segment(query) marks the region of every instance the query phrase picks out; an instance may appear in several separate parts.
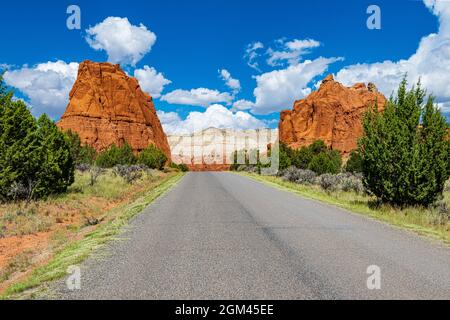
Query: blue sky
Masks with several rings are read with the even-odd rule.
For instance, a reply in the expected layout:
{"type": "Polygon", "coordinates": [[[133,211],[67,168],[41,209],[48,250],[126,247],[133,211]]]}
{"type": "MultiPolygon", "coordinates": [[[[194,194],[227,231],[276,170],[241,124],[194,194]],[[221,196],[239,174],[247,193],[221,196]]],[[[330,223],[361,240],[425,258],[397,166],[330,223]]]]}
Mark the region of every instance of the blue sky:
{"type": "Polygon", "coordinates": [[[328,73],[333,73],[337,79],[347,85],[361,81],[373,81],[384,94],[389,94],[406,71],[411,82],[422,75],[429,90],[435,94],[444,111],[450,111],[450,89],[445,80],[450,77],[450,32],[446,26],[450,21],[449,2],[419,1],[336,1],[231,0],[223,1],[204,0],[190,1],[79,1],[49,1],[17,1],[3,3],[0,27],[3,31],[0,61],[9,70],[5,76],[7,83],[15,87],[17,96],[25,99],[33,108],[35,114],[46,112],[56,120],[63,113],[76,64],[84,60],[120,62],[128,74],[133,75],[136,70],[142,70],[141,86],[156,95],[155,104],[167,131],[192,130],[208,124],[241,128],[264,126],[276,127],[280,110],[291,108],[295,99],[300,99],[313,90],[316,83],[328,73]],[[81,8],[81,30],[69,30],[66,26],[66,9],[72,3],[81,8]],[[377,4],[381,10],[381,30],[369,30],[366,26],[367,6],[377,4]],[[246,50],[256,43],[255,59],[258,69],[250,67],[246,50]],[[129,28],[131,38],[110,39],[119,36],[113,31],[123,27],[129,28]],[[141,49],[122,47],[133,39],[147,47],[141,49]],[[228,85],[219,72],[223,69],[227,70],[231,80],[228,85]],[[295,58],[275,60],[276,54],[295,58]],[[196,102],[201,91],[204,98],[201,103],[196,102]],[[118,41],[118,49],[110,41],[118,41]]]}

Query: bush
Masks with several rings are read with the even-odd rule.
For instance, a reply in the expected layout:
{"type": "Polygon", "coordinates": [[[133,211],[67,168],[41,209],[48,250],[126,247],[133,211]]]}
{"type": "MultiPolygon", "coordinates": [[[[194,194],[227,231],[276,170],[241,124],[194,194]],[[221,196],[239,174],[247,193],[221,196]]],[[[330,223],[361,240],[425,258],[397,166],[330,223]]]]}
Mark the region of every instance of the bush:
{"type": "Polygon", "coordinates": [[[82,164],[77,164],[74,168],[82,173],[89,171],[91,167],[91,165],[86,163],[80,163],[82,164]]]}
{"type": "Polygon", "coordinates": [[[312,154],[314,155],[318,155],[327,151],[328,149],[324,141],[320,140],[316,140],[308,147],[312,154]]]}
{"type": "Polygon", "coordinates": [[[340,172],[342,164],[342,160],[341,156],[339,152],[334,150],[327,150],[329,151],[322,152],[314,156],[313,157],[308,167],[308,169],[313,171],[319,175],[327,173],[336,174],[340,172]]]}
{"type": "Polygon", "coordinates": [[[186,164],[182,163],[183,164],[179,164],[178,166],[182,172],[188,172],[189,170],[189,168],[186,164]]]}
{"type": "Polygon", "coordinates": [[[361,155],[358,151],[352,151],[348,160],[345,167],[345,171],[348,172],[354,173],[358,173],[362,172],[362,169],[363,159],[361,155]]]}
{"type": "Polygon", "coordinates": [[[298,172],[300,170],[293,166],[292,166],[288,168],[284,170],[283,169],[282,175],[283,179],[290,182],[296,182],[299,176],[298,172]]]}
{"type": "Polygon", "coordinates": [[[132,165],[133,166],[122,165],[118,165],[113,168],[113,172],[117,175],[123,178],[127,183],[131,184],[142,177],[143,173],[143,170],[148,169],[146,166],[132,165]]]}
{"type": "Polygon", "coordinates": [[[336,151],[330,151],[323,140],[316,140],[311,145],[302,147],[298,150],[294,150],[284,144],[280,144],[280,169],[282,170],[287,168],[292,165],[300,169],[309,169],[319,174],[328,173],[336,173],[340,172],[342,161],[340,154],[336,151]]]}
{"type": "Polygon", "coordinates": [[[171,168],[174,168],[182,172],[188,172],[189,170],[188,166],[187,165],[183,163],[181,164],[177,164],[172,162],[170,165],[171,168]]]}
{"type": "Polygon", "coordinates": [[[309,185],[314,184],[316,180],[317,176],[317,174],[316,173],[312,171],[307,169],[305,170],[300,169],[300,171],[299,176],[296,182],[300,184],[309,185]]]}
{"type": "Polygon", "coordinates": [[[138,158],[138,162],[139,164],[143,164],[152,169],[156,169],[161,170],[163,169],[165,164],[168,160],[166,155],[159,149],[155,146],[151,145],[145,149],[139,154],[138,158]]]}
{"type": "Polygon", "coordinates": [[[359,194],[363,193],[364,191],[364,186],[361,178],[358,177],[354,175],[342,174],[339,178],[338,177],[341,190],[347,192],[355,192],[359,194]]]}
{"type": "Polygon", "coordinates": [[[314,155],[313,151],[308,147],[301,147],[301,148],[297,150],[292,153],[292,159],[291,161],[294,166],[300,169],[307,169],[314,155]]]}
{"type": "Polygon", "coordinates": [[[360,150],[363,160],[364,185],[370,192],[383,202],[399,206],[416,205],[428,206],[441,197],[446,181],[449,177],[450,169],[450,141],[446,140],[448,125],[430,96],[424,105],[425,92],[421,88],[419,83],[417,87],[407,91],[406,80],[403,80],[399,87],[396,97],[392,97],[388,102],[383,113],[378,113],[376,106],[365,115],[364,122],[364,134],[360,143],[360,150]]]}
{"type": "MultiPolygon", "coordinates": [[[[49,195],[63,193],[74,182],[74,163],[71,155],[69,142],[66,137],[45,114],[36,120],[22,101],[12,101],[12,93],[4,93],[3,88],[0,93],[0,200],[27,200],[43,198],[49,195]]],[[[0,88],[4,86],[0,76],[0,88]]]]}
{"type": "Polygon", "coordinates": [[[289,168],[292,164],[292,160],[291,162],[292,156],[292,149],[283,143],[280,143],[279,148],[279,169],[281,170],[289,168]]]}
{"type": "Polygon", "coordinates": [[[113,144],[106,150],[99,154],[95,162],[97,166],[104,168],[111,168],[118,165],[131,165],[136,164],[136,158],[131,147],[127,142],[122,147],[118,147],[113,144]]]}
{"type": "Polygon", "coordinates": [[[73,132],[71,129],[64,133],[66,134],[68,141],[70,145],[70,149],[73,160],[76,165],[83,164],[90,164],[90,165],[94,164],[97,154],[96,150],[90,146],[86,145],[82,147],[80,139],[77,133],[73,132]]]}
{"type": "Polygon", "coordinates": [[[328,192],[334,191],[338,189],[339,185],[339,179],[337,175],[327,173],[322,175],[321,175],[316,179],[316,183],[324,190],[328,192]]]}
{"type": "Polygon", "coordinates": [[[293,166],[292,166],[283,171],[283,179],[295,183],[308,185],[309,184],[314,184],[317,176],[315,172],[308,170],[299,169],[293,166]]]}

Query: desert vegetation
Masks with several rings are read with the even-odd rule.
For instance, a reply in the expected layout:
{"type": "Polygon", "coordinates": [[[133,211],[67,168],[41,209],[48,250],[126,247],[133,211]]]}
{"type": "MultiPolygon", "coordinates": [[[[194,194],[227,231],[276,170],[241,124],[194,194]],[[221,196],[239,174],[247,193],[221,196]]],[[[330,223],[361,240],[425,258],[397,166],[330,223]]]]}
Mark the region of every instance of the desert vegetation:
{"type": "Polygon", "coordinates": [[[316,141],[309,146],[294,150],[285,145],[280,144],[280,170],[277,177],[265,177],[257,175],[260,164],[233,165],[234,170],[250,173],[253,178],[271,183],[309,197],[327,202],[429,235],[437,237],[450,244],[450,143],[448,135],[449,127],[433,100],[433,96],[426,97],[425,91],[421,88],[420,83],[408,90],[406,80],[400,84],[397,94],[389,99],[384,112],[379,112],[376,105],[366,113],[363,124],[364,132],[358,147],[343,161],[339,153],[326,147],[323,141],[316,141]]]}

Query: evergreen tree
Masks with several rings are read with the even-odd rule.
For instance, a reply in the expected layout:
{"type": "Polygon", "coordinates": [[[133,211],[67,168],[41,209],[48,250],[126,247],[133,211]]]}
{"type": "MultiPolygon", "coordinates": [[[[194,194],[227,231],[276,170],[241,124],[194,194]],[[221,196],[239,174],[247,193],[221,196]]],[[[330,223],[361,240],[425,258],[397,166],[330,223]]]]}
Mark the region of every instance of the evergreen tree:
{"type": "Polygon", "coordinates": [[[336,174],[341,171],[342,164],[342,160],[341,156],[339,152],[335,150],[327,150],[326,152],[322,151],[318,154],[313,157],[309,165],[308,164],[308,169],[313,171],[319,175],[326,174],[324,173],[336,174]]]}
{"type": "Polygon", "coordinates": [[[73,166],[68,143],[63,135],[49,118],[43,115],[38,122],[32,115],[23,101],[13,101],[11,92],[7,91],[0,77],[0,200],[15,200],[24,199],[28,200],[66,191],[67,187],[73,182],[73,166]]]}
{"type": "MultiPolygon", "coordinates": [[[[24,188],[31,188],[35,181],[35,175],[41,164],[38,156],[40,147],[40,143],[35,134],[37,128],[36,121],[22,101],[13,101],[9,98],[2,101],[2,111],[0,123],[0,197],[4,199],[10,198],[11,185],[16,184],[20,185],[24,188]]],[[[29,190],[29,197],[33,190],[29,190]]]]}
{"type": "Polygon", "coordinates": [[[40,148],[39,153],[35,156],[40,160],[40,164],[39,168],[36,172],[36,182],[35,193],[37,197],[45,197],[51,194],[57,194],[66,192],[67,188],[74,182],[74,161],[71,152],[70,143],[67,138],[46,115],[42,115],[37,122],[38,128],[36,134],[37,138],[40,143],[40,148]]]}
{"type": "Polygon", "coordinates": [[[305,147],[305,146],[293,152],[292,165],[300,169],[307,169],[314,155],[314,154],[310,147],[305,147]]]}
{"type": "Polygon", "coordinates": [[[287,168],[291,166],[292,164],[292,149],[290,148],[285,144],[280,142],[279,147],[279,169],[282,170],[287,168]]]}
{"type": "Polygon", "coordinates": [[[68,140],[70,146],[70,150],[73,160],[76,165],[83,164],[93,164],[95,160],[97,153],[95,149],[90,146],[86,145],[82,146],[80,139],[77,133],[72,131],[73,130],[69,130],[65,133],[68,140]]]}
{"type": "Polygon", "coordinates": [[[445,120],[433,102],[431,95],[424,106],[425,93],[419,82],[416,87],[408,91],[405,78],[400,85],[396,97],[390,98],[383,113],[379,113],[376,106],[366,114],[363,125],[364,129],[364,135],[360,142],[364,182],[367,189],[384,202],[400,206],[413,205],[428,205],[437,200],[442,193],[445,182],[449,178],[450,162],[450,143],[446,138],[448,126],[445,120]]]}
{"type": "Polygon", "coordinates": [[[118,147],[114,144],[112,145],[106,150],[99,154],[96,160],[97,165],[103,168],[111,168],[117,165],[131,165],[135,164],[137,160],[130,145],[126,142],[122,147],[118,147]]]}

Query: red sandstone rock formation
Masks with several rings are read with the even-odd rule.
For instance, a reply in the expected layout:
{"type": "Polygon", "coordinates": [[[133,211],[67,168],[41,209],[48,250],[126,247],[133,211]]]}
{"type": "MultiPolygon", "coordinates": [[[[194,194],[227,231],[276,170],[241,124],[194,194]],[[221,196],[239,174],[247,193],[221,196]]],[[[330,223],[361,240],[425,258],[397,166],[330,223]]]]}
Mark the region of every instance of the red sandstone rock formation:
{"type": "Polygon", "coordinates": [[[363,83],[358,83],[351,87],[346,87],[335,81],[332,75],[328,75],[323,81],[319,89],[304,99],[295,102],[293,110],[282,111],[280,116],[279,131],[280,140],[293,148],[297,148],[310,144],[316,140],[321,139],[334,150],[338,150],[345,154],[353,150],[357,147],[357,140],[363,133],[362,122],[363,116],[368,107],[378,104],[378,109],[382,111],[386,103],[386,99],[382,94],[378,92],[374,84],[370,83],[367,86],[363,83]]]}
{"type": "Polygon", "coordinates": [[[171,156],[167,139],[159,120],[151,97],[142,91],[138,82],[135,78],[128,77],[122,70],[119,65],[113,65],[109,63],[95,63],[88,60],[80,64],[77,79],[70,93],[70,101],[64,114],[57,125],[64,130],[71,130],[77,132],[82,142],[93,147],[98,151],[102,151],[112,144],[122,145],[127,141],[136,153],[142,150],[151,144],[155,145],[165,153],[170,160],[171,156]]]}

